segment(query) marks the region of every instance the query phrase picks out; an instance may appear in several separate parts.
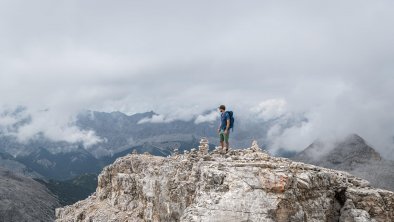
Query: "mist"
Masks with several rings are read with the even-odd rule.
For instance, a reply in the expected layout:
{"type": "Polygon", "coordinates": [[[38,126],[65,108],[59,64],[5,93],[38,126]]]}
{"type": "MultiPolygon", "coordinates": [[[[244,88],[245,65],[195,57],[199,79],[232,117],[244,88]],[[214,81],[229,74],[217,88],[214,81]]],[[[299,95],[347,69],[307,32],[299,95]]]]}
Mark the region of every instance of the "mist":
{"type": "Polygon", "coordinates": [[[394,25],[393,2],[386,0],[376,2],[366,1],[295,2],[283,1],[201,1],[193,3],[181,1],[114,1],[18,1],[0,0],[0,92],[2,96],[0,102],[0,129],[5,133],[17,136],[21,141],[31,139],[39,132],[54,140],[81,141],[88,145],[103,141],[94,132],[79,130],[74,124],[76,115],[83,110],[120,111],[129,114],[153,110],[159,115],[141,122],[167,122],[197,118],[194,123],[216,120],[215,113],[208,112],[225,103],[238,117],[251,121],[276,119],[278,123],[271,127],[266,136],[272,150],[283,148],[294,150],[302,150],[317,138],[341,137],[355,132],[364,138],[385,157],[394,159],[394,116],[393,112],[394,90],[393,64],[394,52],[394,25]],[[29,124],[16,130],[9,127],[18,119],[4,113],[21,106],[26,107],[25,115],[32,117],[29,124]],[[289,127],[281,122],[300,117],[307,119],[289,127]]]}

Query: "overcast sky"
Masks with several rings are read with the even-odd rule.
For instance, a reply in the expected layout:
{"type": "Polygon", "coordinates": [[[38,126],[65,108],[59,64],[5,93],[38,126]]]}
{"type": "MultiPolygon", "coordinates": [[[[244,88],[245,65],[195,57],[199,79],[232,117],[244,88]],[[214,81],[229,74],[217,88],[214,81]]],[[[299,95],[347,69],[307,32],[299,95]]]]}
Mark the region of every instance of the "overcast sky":
{"type": "MultiPolygon", "coordinates": [[[[161,120],[184,119],[216,107],[220,104],[225,103],[239,115],[267,119],[290,113],[301,113],[309,119],[309,123],[283,131],[273,127],[269,135],[275,147],[285,146],[300,150],[319,136],[338,136],[353,132],[358,133],[384,154],[393,154],[394,116],[394,43],[394,2],[390,0],[367,1],[363,0],[299,1],[214,1],[146,1],[56,0],[38,1],[0,0],[0,107],[4,109],[20,105],[26,106],[37,121],[24,133],[31,136],[34,130],[52,131],[59,126],[65,127],[74,114],[84,109],[107,111],[118,110],[129,114],[152,110],[163,115],[161,120]],[[43,115],[44,108],[51,110],[43,115]]],[[[62,140],[71,133],[76,140],[92,134],[74,128],[66,133],[61,130],[54,137],[62,140]]],[[[11,122],[3,117],[0,121],[3,125],[11,122]]]]}

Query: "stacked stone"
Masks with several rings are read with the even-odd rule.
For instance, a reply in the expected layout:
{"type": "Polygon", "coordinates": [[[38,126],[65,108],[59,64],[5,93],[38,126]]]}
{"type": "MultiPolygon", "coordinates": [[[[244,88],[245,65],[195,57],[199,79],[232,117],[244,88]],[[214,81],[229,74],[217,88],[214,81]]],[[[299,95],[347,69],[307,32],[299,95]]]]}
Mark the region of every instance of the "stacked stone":
{"type": "Polygon", "coordinates": [[[209,142],[207,138],[203,137],[202,137],[200,141],[199,150],[200,154],[203,155],[207,155],[209,150],[209,142]]]}
{"type": "Polygon", "coordinates": [[[173,156],[174,154],[175,156],[179,154],[179,149],[176,147],[173,152],[173,156]]]}
{"type": "Polygon", "coordinates": [[[258,144],[256,140],[253,140],[251,148],[252,151],[257,152],[261,152],[261,149],[258,144]]]}

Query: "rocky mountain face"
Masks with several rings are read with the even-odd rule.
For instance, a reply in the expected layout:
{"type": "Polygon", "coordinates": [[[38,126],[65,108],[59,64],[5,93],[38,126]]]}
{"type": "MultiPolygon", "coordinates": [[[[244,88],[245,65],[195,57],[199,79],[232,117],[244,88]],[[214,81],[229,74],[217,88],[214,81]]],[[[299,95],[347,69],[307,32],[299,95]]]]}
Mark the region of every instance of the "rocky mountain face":
{"type": "Polygon", "coordinates": [[[11,170],[14,173],[33,178],[43,178],[43,176],[33,170],[32,170],[19,161],[8,153],[0,152],[0,167],[11,170]]]}
{"type": "Polygon", "coordinates": [[[57,153],[53,154],[44,148],[38,148],[28,155],[24,156],[19,156],[14,159],[23,164],[33,171],[45,176],[45,178],[55,179],[60,180],[69,179],[82,174],[87,173],[98,173],[102,169],[103,165],[100,161],[91,155],[91,154],[81,147],[74,151],[62,153],[57,153]]]}
{"type": "Polygon", "coordinates": [[[3,168],[0,168],[0,222],[41,221],[53,221],[55,208],[60,206],[57,199],[50,192],[45,186],[30,178],[15,174],[3,168]]]}
{"type": "MultiPolygon", "coordinates": [[[[161,144],[169,142],[188,143],[193,142],[194,138],[206,137],[212,141],[218,143],[217,134],[216,130],[218,126],[218,119],[213,122],[204,122],[196,123],[196,117],[193,117],[189,120],[176,120],[169,122],[148,122],[142,121],[158,115],[154,111],[129,115],[119,112],[114,112],[110,113],[91,111],[87,111],[82,113],[78,116],[76,124],[81,129],[88,130],[92,130],[101,138],[105,138],[105,142],[94,145],[87,149],[97,158],[107,157],[134,147],[138,147],[155,144],[161,144]]],[[[243,145],[250,142],[252,138],[259,138],[269,129],[268,124],[259,122],[252,127],[253,131],[247,130],[242,125],[242,121],[237,117],[237,128],[232,135],[235,145],[243,145]]],[[[163,151],[168,153],[168,149],[163,151]]],[[[217,116],[219,119],[219,112],[217,116]]]]}
{"type": "Polygon", "coordinates": [[[76,177],[72,179],[63,181],[53,180],[48,180],[34,179],[37,181],[45,185],[57,198],[62,206],[69,205],[86,198],[92,194],[96,190],[97,184],[97,174],[84,174],[76,177]]]}
{"type": "Polygon", "coordinates": [[[0,132],[0,165],[8,169],[13,172],[35,178],[44,178],[64,180],[65,179],[69,179],[83,173],[98,173],[104,165],[109,163],[103,164],[90,153],[83,148],[82,144],[72,144],[65,142],[54,142],[44,138],[42,138],[26,143],[21,143],[10,136],[2,136],[0,132]]]}
{"type": "Polygon", "coordinates": [[[221,154],[218,149],[208,154],[206,140],[198,150],[187,151],[183,154],[166,157],[160,157],[143,154],[130,154],[116,160],[112,165],[105,167],[99,177],[96,192],[88,198],[73,205],[56,209],[56,221],[193,221],[330,221],[394,221],[394,192],[371,187],[368,182],[345,172],[337,171],[282,158],[272,157],[260,150],[256,143],[249,149],[232,150],[227,154],[221,154]]]}
{"type": "Polygon", "coordinates": [[[364,139],[357,135],[353,134],[348,136],[343,140],[332,143],[326,143],[321,141],[317,141],[312,144],[303,151],[294,156],[292,159],[298,161],[338,170],[343,170],[367,180],[374,186],[394,191],[394,161],[386,160],[380,156],[380,154],[371,147],[367,143],[364,139]]]}

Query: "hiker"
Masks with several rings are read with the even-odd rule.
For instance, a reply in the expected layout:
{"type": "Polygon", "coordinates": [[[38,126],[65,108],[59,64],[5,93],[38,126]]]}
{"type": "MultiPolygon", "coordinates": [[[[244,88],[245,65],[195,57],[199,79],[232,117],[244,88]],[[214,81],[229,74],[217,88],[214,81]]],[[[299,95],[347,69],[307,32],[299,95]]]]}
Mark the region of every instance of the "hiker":
{"type": "Polygon", "coordinates": [[[226,111],[226,109],[225,105],[221,105],[218,107],[221,114],[221,121],[218,130],[219,135],[220,139],[220,143],[222,148],[222,151],[226,151],[224,152],[227,153],[229,149],[229,138],[230,128],[232,128],[232,125],[234,121],[233,114],[233,112],[231,111],[226,111]],[[226,143],[226,148],[224,148],[224,143],[226,143]]]}

